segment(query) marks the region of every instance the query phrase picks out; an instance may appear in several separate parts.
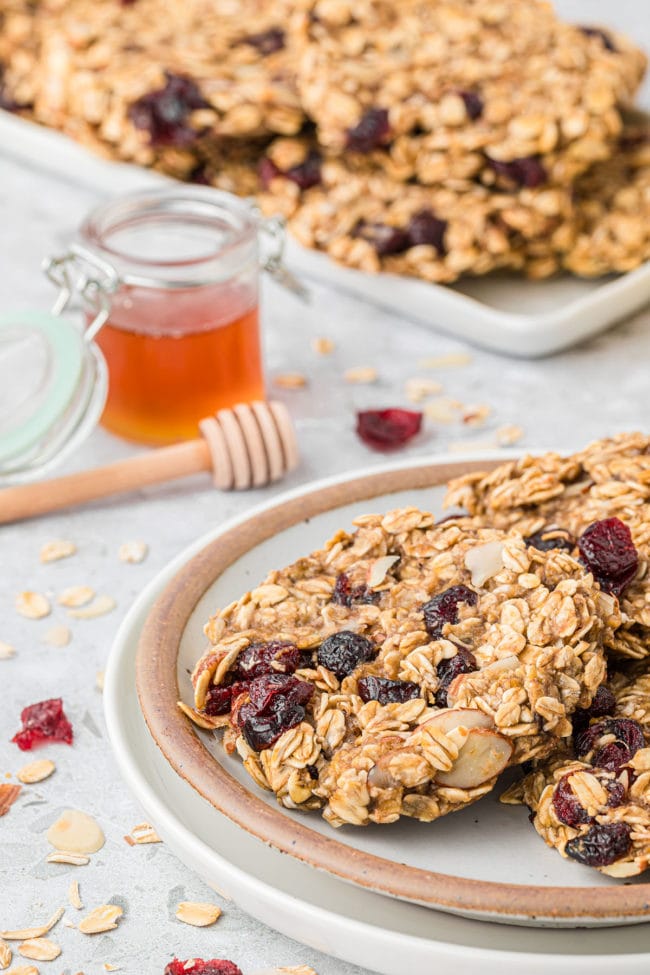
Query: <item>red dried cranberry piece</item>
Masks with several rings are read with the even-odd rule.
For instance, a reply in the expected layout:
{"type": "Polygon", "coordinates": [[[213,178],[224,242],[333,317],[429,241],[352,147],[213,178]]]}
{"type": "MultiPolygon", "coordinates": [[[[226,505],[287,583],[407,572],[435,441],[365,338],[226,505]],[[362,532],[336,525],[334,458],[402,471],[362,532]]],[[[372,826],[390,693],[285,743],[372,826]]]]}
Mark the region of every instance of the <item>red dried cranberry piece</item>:
{"type": "Polygon", "coordinates": [[[206,698],[206,702],[203,709],[206,714],[210,716],[219,716],[229,713],[233,703],[239,695],[248,691],[248,685],[244,682],[236,682],[229,685],[222,685],[210,688],[206,698]]]}
{"type": "Polygon", "coordinates": [[[378,256],[388,256],[404,252],[412,245],[407,230],[376,222],[368,222],[361,220],[356,224],[351,233],[353,237],[363,239],[373,245],[378,256]]]}
{"type": "Polygon", "coordinates": [[[508,161],[500,161],[487,157],[488,163],[497,174],[521,187],[534,188],[544,184],[547,180],[547,173],[541,161],[535,157],[524,157],[508,161]]]}
{"type": "Polygon", "coordinates": [[[260,676],[248,685],[248,694],[234,710],[231,720],[238,725],[251,748],[258,751],[271,747],[284,732],[300,723],[305,717],[305,706],[311,698],[314,689],[312,685],[293,676],[282,674],[260,676]]]}
{"type": "Polygon", "coordinates": [[[403,703],[421,696],[420,689],[417,683],[409,681],[392,680],[385,678],[370,675],[358,679],[357,685],[359,695],[364,702],[375,700],[382,705],[393,703],[403,703]]]}
{"type": "Polygon", "coordinates": [[[286,674],[291,674],[301,666],[302,660],[302,653],[294,644],[278,641],[273,641],[266,643],[253,643],[240,653],[235,664],[230,673],[234,681],[248,681],[271,673],[286,674]]]}
{"type": "Polygon", "coordinates": [[[348,577],[345,573],[341,573],[337,578],[332,595],[332,602],[343,606],[350,607],[355,604],[377,604],[381,599],[381,592],[373,592],[363,585],[352,587],[348,577]]]}
{"type": "Polygon", "coordinates": [[[312,150],[303,163],[291,167],[287,170],[281,170],[269,157],[263,157],[258,166],[258,176],[264,189],[268,189],[271,182],[277,178],[283,178],[292,181],[303,191],[321,183],[321,156],[312,150]]]}
{"type": "Polygon", "coordinates": [[[608,824],[595,824],[582,836],[578,836],[567,843],[565,849],[568,856],[585,865],[598,867],[609,865],[626,855],[629,851],[631,840],[631,827],[625,823],[610,823],[608,824]]]}
{"type": "Polygon", "coordinates": [[[362,441],[374,449],[384,451],[395,449],[404,445],[420,432],[423,416],[421,412],[395,408],[380,410],[370,410],[358,412],[356,432],[362,441]]]}
{"type": "Polygon", "coordinates": [[[547,551],[558,549],[572,551],[576,544],[574,539],[569,532],[556,526],[548,526],[533,534],[525,538],[526,544],[533,547],[539,551],[547,551]]]}
{"type": "Polygon", "coordinates": [[[259,51],[261,55],[265,57],[282,49],[285,47],[285,33],[283,29],[279,27],[273,27],[265,31],[245,36],[241,39],[240,43],[250,45],[259,51]]]}
{"type": "Polygon", "coordinates": [[[370,108],[362,117],[358,123],[347,131],[346,146],[353,151],[366,154],[379,147],[387,144],[391,134],[388,111],[384,109],[370,108]]]}
{"type": "Polygon", "coordinates": [[[148,131],[152,146],[162,146],[187,147],[195,142],[199,134],[185,122],[189,116],[195,109],[210,108],[209,104],[203,97],[197,85],[192,79],[165,71],[166,82],[163,88],[145,94],[131,104],[128,111],[128,117],[136,128],[148,131]]]}
{"type": "Polygon", "coordinates": [[[629,762],[638,750],[645,747],[645,739],[642,728],[636,721],[629,719],[610,718],[591,725],[575,737],[574,742],[575,751],[578,757],[583,757],[593,750],[598,741],[603,737],[613,735],[615,740],[605,745],[594,753],[591,761],[594,766],[616,771],[620,766],[629,762]]]}
{"type": "Polygon", "coordinates": [[[625,803],[627,794],[626,789],[623,783],[617,780],[609,780],[605,783],[605,787],[608,793],[607,805],[610,807],[617,807],[625,803]]]}
{"type": "Polygon", "coordinates": [[[592,818],[582,806],[575,795],[570,784],[571,772],[561,778],[555,788],[552,799],[552,804],[555,812],[561,822],[569,826],[574,827],[592,822],[592,818]]]}
{"type": "Polygon", "coordinates": [[[281,696],[292,703],[303,704],[307,703],[311,697],[313,692],[312,685],[293,676],[284,674],[268,674],[251,681],[247,688],[251,702],[257,711],[264,711],[276,697],[281,696]]]}
{"type": "Polygon", "coordinates": [[[430,210],[424,209],[413,215],[407,224],[407,230],[410,246],[427,245],[433,246],[441,257],[446,252],[444,240],[445,233],[448,225],[446,221],[438,219],[430,210]]]}
{"type": "Polygon", "coordinates": [[[618,518],[614,517],[595,522],[587,528],[578,540],[579,551],[585,563],[602,589],[619,597],[636,575],[638,568],[638,554],[633,542],[629,527],[618,518]]]}
{"type": "Polygon", "coordinates": [[[595,767],[615,771],[625,764],[631,759],[631,755],[627,747],[623,744],[619,742],[613,742],[596,751],[592,759],[592,763],[595,767]]]}
{"type": "Polygon", "coordinates": [[[458,648],[456,655],[452,658],[444,659],[437,665],[437,675],[439,679],[439,684],[435,698],[436,704],[440,707],[444,708],[448,706],[447,696],[449,685],[458,675],[475,672],[478,668],[477,662],[473,654],[464,648],[458,648]]]}
{"type": "Polygon", "coordinates": [[[611,36],[605,31],[599,28],[588,26],[579,26],[579,30],[585,35],[591,37],[596,37],[600,39],[607,50],[611,52],[617,52],[617,49],[612,40],[611,36]]]}
{"type": "Polygon", "coordinates": [[[275,165],[271,159],[267,157],[263,157],[258,164],[258,176],[262,186],[266,191],[273,180],[282,175],[281,170],[275,165]]]}
{"type": "Polygon", "coordinates": [[[318,663],[331,671],[340,679],[348,675],[360,665],[373,659],[376,655],[377,649],[370,640],[360,634],[348,630],[344,630],[327,637],[321,644],[317,652],[318,663]]]}
{"type": "Polygon", "coordinates": [[[573,713],[572,720],[574,735],[578,735],[588,727],[591,719],[607,716],[612,714],[616,704],[616,700],[613,694],[605,685],[601,685],[596,692],[590,706],[585,709],[578,709],[573,713]]]}
{"type": "Polygon", "coordinates": [[[45,743],[58,742],[73,744],[73,729],[63,710],[62,698],[58,698],[36,703],[23,709],[21,713],[22,729],[11,739],[23,751],[30,750],[34,747],[45,743]]]}
{"type": "Polygon", "coordinates": [[[422,607],[425,625],[428,633],[435,639],[442,638],[443,628],[446,623],[453,624],[457,623],[459,619],[458,608],[460,604],[466,604],[474,607],[478,601],[478,593],[464,585],[457,585],[443,591],[435,596],[422,607]]]}
{"type": "Polygon", "coordinates": [[[463,100],[468,117],[474,121],[482,115],[484,108],[484,103],[480,95],[475,92],[463,90],[459,90],[458,93],[463,100]]]}
{"type": "Polygon", "coordinates": [[[191,959],[187,961],[183,961],[175,959],[167,965],[164,971],[164,975],[242,975],[241,969],[231,961],[220,959],[205,960],[199,959],[191,959]]]}

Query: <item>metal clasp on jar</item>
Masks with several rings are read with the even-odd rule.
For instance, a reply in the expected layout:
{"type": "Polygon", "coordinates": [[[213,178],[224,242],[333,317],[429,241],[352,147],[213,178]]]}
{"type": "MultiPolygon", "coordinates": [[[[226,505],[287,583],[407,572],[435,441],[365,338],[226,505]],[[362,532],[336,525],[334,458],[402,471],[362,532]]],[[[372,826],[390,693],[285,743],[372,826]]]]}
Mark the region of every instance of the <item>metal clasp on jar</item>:
{"type": "Polygon", "coordinates": [[[60,289],[52,308],[52,314],[59,316],[68,307],[75,294],[80,296],[84,309],[92,316],[84,332],[84,337],[87,342],[91,342],[108,319],[111,307],[111,297],[117,289],[120,283],[119,277],[112,265],[77,244],[73,244],[65,255],[45,259],[42,266],[46,276],[60,289]]]}
{"type": "Polygon", "coordinates": [[[261,217],[259,209],[254,200],[249,200],[250,205],[258,220],[260,237],[266,237],[268,244],[268,253],[264,254],[264,249],[261,245],[261,267],[279,284],[305,302],[309,302],[311,296],[308,289],[287,267],[284,262],[284,253],[286,241],[286,221],[281,216],[275,216],[268,218],[261,217]]]}

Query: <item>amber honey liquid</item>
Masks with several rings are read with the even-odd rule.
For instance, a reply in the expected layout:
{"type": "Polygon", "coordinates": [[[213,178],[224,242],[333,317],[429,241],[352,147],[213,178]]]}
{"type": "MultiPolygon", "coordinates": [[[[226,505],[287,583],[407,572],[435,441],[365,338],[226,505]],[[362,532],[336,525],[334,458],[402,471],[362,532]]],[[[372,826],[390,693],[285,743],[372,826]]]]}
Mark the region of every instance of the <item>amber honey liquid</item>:
{"type": "Polygon", "coordinates": [[[123,288],[113,300],[110,318],[98,333],[97,342],[105,356],[109,371],[109,391],[101,424],[112,432],[131,440],[154,445],[165,444],[198,436],[198,420],[233,404],[264,398],[257,297],[231,286],[214,285],[177,291],[151,289],[123,288]]]}

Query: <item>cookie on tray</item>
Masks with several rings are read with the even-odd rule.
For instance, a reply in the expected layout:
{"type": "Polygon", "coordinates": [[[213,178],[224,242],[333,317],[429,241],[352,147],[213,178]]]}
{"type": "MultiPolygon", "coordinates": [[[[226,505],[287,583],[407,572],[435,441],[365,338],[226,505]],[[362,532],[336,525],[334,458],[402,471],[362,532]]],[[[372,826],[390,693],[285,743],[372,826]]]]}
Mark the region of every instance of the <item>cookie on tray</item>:
{"type": "Polygon", "coordinates": [[[225,728],[224,745],[239,752],[250,775],[288,808],[320,808],[331,825],[393,822],[404,814],[427,822],[469,804],[490,790],[504,766],[547,754],[571,733],[573,710],[588,706],[604,676],[603,637],[619,621],[612,600],[605,598],[582,565],[561,549],[545,552],[528,548],[520,537],[459,519],[435,525],[433,516],[414,507],[356,519],[354,533],[340,531],[321,549],[269,575],[263,583],[213,616],[205,628],[211,644],[194,669],[195,708],[182,707],[203,728],[225,728]]]}
{"type": "Polygon", "coordinates": [[[549,551],[554,545],[577,554],[590,566],[603,590],[620,600],[623,624],[606,638],[607,647],[614,654],[638,659],[650,656],[650,579],[648,572],[650,557],[650,436],[633,432],[598,441],[568,458],[553,452],[506,463],[489,472],[468,474],[450,483],[445,504],[465,508],[469,513],[505,530],[516,529],[533,545],[549,551]]]}
{"type": "Polygon", "coordinates": [[[531,0],[446,0],[443,4],[420,0],[304,0],[293,23],[299,59],[298,85],[305,112],[316,124],[320,143],[336,153],[369,153],[396,178],[426,183],[472,178],[506,189],[553,184],[566,186],[592,163],[608,156],[621,127],[619,106],[630,104],[646,69],[646,57],[628,40],[608,30],[566,24],[557,18],[550,4],[531,0]]]}
{"type": "Polygon", "coordinates": [[[545,842],[564,856],[618,878],[627,878],[643,872],[650,866],[650,718],[650,674],[640,672],[637,666],[630,675],[616,675],[608,688],[601,688],[591,708],[574,720],[576,731],[570,745],[551,760],[542,762],[520,782],[513,784],[501,798],[506,803],[524,803],[531,808],[533,825],[545,842]]]}

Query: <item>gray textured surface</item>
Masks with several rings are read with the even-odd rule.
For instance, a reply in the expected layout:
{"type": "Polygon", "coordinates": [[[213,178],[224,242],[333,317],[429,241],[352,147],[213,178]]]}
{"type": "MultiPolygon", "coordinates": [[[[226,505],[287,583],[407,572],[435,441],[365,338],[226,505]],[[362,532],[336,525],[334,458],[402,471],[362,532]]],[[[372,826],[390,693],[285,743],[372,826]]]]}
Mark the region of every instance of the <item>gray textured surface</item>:
{"type": "MultiPolygon", "coordinates": [[[[44,919],[65,901],[69,880],[78,878],[87,908],[112,900],[126,909],[117,932],[90,940],[60,924],[55,935],[65,949],[61,959],[41,970],[99,975],[106,961],[136,975],[159,975],[170,957],[215,954],[234,959],[247,972],[271,964],[311,963],[321,975],[360,975],[360,970],[309,951],[263,927],[230,903],[216,927],[202,932],[174,920],[174,904],[183,899],[212,899],[214,895],[161,845],[129,848],[121,837],[143,817],[122,786],[110,755],[95,674],[104,667],[114,631],[135,595],[173,555],[208,528],[272,495],[271,491],[219,496],[199,477],[193,482],[146,491],[121,501],[1,529],[0,639],[16,645],[17,657],[0,663],[0,774],[13,773],[29,758],[7,742],[17,729],[20,708],[33,701],[62,694],[76,731],[75,747],[54,746],[39,752],[57,761],[57,774],[40,785],[28,787],[8,816],[0,820],[0,928],[26,925],[44,919]],[[65,614],[59,607],[48,620],[30,621],[19,618],[12,607],[16,592],[30,588],[54,594],[73,584],[88,584],[117,598],[118,609],[102,619],[72,622],[73,638],[68,648],[54,649],[42,642],[45,631],[65,614]],[[88,867],[74,868],[46,864],[45,829],[65,807],[81,808],[99,818],[108,842],[88,867]],[[41,567],[37,556],[42,542],[59,537],[74,539],[80,551],[71,559],[41,567]],[[119,543],[140,538],[150,543],[150,557],[141,565],[125,566],[116,559],[119,543]]],[[[351,418],[355,407],[403,403],[403,381],[417,373],[417,358],[459,350],[459,344],[318,285],[308,309],[273,287],[267,287],[264,309],[268,375],[296,369],[311,377],[308,390],[282,395],[296,417],[303,456],[301,468],[275,492],[326,474],[350,470],[381,460],[356,441],[351,418]],[[340,379],[344,367],[374,364],[381,378],[375,387],[345,387],[340,379]],[[310,338],[326,334],[338,343],[334,356],[318,359],[310,349],[310,338]]],[[[488,403],[494,408],[485,433],[504,423],[517,422],[525,426],[524,448],[579,446],[591,438],[631,428],[650,429],[647,363],[650,357],[650,316],[647,312],[579,348],[549,360],[527,363],[474,351],[469,367],[437,374],[447,394],[468,403],[488,403]]],[[[4,307],[47,307],[53,295],[39,272],[39,262],[73,228],[97,198],[83,188],[0,156],[0,259],[4,307]]],[[[640,0],[619,0],[616,5],[592,0],[563,0],[559,9],[579,21],[617,23],[650,45],[648,21],[640,0]]],[[[130,454],[134,449],[99,430],[66,468],[82,468],[130,454]]],[[[444,453],[449,441],[473,440],[484,433],[439,426],[403,453],[405,457],[444,453]]]]}

